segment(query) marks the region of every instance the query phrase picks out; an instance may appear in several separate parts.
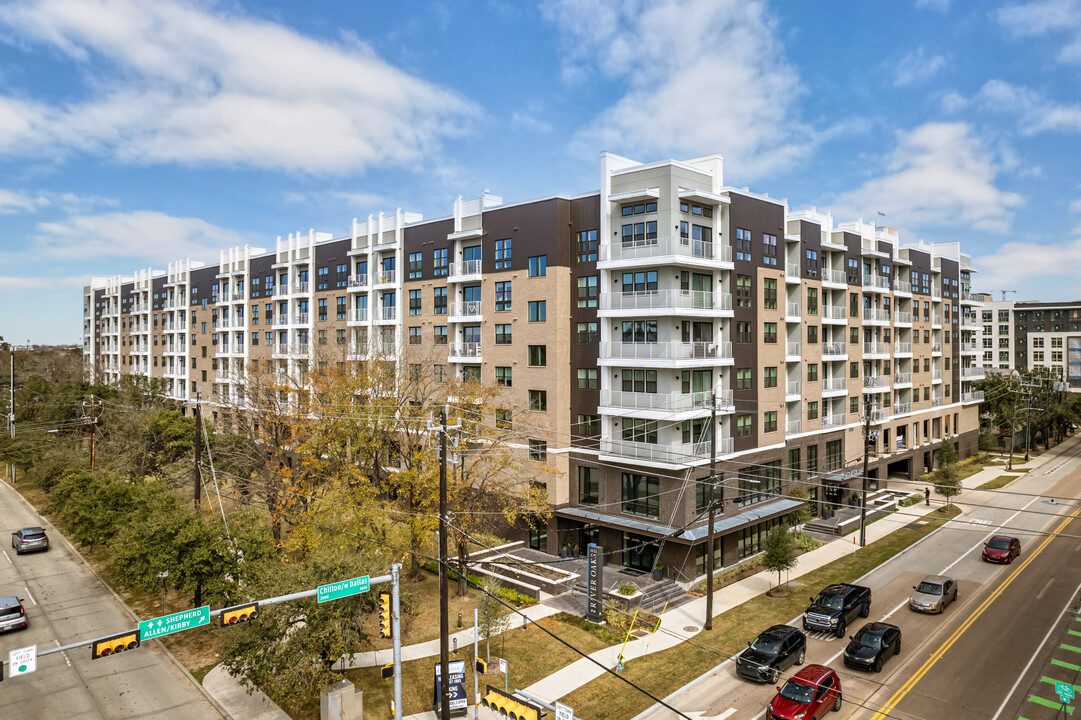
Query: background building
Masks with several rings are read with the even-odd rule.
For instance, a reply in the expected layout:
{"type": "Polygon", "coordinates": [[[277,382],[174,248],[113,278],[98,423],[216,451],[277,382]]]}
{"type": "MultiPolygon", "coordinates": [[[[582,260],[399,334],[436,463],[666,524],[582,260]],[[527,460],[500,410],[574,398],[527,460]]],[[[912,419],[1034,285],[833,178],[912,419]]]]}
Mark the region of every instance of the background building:
{"type": "Polygon", "coordinates": [[[994,301],[987,298],[981,310],[978,338],[981,348],[981,367],[1002,372],[1040,368],[1048,368],[1054,377],[1068,380],[1071,389],[1081,390],[1081,301],[1060,303],[1028,301],[994,301]]]}

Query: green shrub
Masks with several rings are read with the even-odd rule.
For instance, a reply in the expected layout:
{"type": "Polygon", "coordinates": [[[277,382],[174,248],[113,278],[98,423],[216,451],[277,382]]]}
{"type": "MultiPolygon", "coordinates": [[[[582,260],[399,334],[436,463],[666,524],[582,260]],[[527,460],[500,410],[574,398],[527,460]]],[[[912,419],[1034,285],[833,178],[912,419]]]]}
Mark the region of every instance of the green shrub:
{"type": "Polygon", "coordinates": [[[638,592],[638,588],[635,584],[627,582],[622,584],[618,587],[617,592],[619,595],[628,596],[633,596],[638,592]]]}
{"type": "Polygon", "coordinates": [[[899,504],[900,507],[909,507],[918,504],[922,498],[918,495],[911,495],[901,500],[899,504]]]}
{"type": "Polygon", "coordinates": [[[795,544],[798,549],[806,552],[813,550],[819,547],[821,543],[805,532],[794,532],[793,537],[795,544]]]}

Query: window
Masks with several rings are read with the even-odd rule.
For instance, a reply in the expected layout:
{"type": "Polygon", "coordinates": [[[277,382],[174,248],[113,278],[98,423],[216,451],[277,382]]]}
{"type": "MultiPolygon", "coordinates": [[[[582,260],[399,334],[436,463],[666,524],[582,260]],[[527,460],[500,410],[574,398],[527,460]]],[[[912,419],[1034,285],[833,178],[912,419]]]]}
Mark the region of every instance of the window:
{"type": "Polygon", "coordinates": [[[546,441],[533,439],[529,439],[529,459],[540,462],[546,461],[547,445],[546,441]]]}
{"type": "Polygon", "coordinates": [[[859,361],[855,361],[850,363],[850,378],[854,379],[859,378],[859,361]]]}
{"type": "Polygon", "coordinates": [[[818,288],[807,288],[807,313],[810,315],[818,315],[818,288]]]}
{"type": "Polygon", "coordinates": [[[654,200],[653,202],[623,205],[621,208],[621,213],[624,217],[633,215],[656,212],[657,210],[657,204],[654,200]]]}
{"type": "Polygon", "coordinates": [[[495,282],[496,304],[496,311],[507,311],[511,309],[512,305],[512,286],[510,281],[495,282]]]}
{"type": "Polygon", "coordinates": [[[434,303],[433,314],[447,314],[447,287],[436,287],[434,290],[434,303]]]}
{"type": "Polygon", "coordinates": [[[577,342],[581,344],[591,343],[595,343],[599,341],[599,330],[597,322],[586,322],[577,324],[577,342]]]}
{"type": "Polygon", "coordinates": [[[532,367],[542,367],[546,366],[546,345],[528,345],[528,365],[532,367]]]}
{"type": "Polygon", "coordinates": [[[819,269],[818,251],[809,249],[805,253],[805,270],[808,278],[817,278],[819,269]]]}
{"type": "MultiPolygon", "coordinates": [[[[346,345],[346,330],[342,329],[336,329],[336,345],[346,345]]],[[[258,345],[258,333],[253,333],[253,345],[258,345]]]]}
{"type": "Polygon", "coordinates": [[[462,368],[462,378],[463,382],[480,382],[481,378],[481,369],[479,365],[464,365],[462,368]]]}
{"type": "Polygon", "coordinates": [[[322,290],[328,289],[329,285],[328,283],[329,271],[327,267],[321,267],[317,269],[317,289],[322,290]]]}
{"type": "Polygon", "coordinates": [[[624,513],[659,518],[659,477],[625,472],[622,476],[622,509],[624,513]]]}
{"type": "Polygon", "coordinates": [[[753,415],[742,415],[737,417],[737,431],[736,436],[740,438],[753,436],[753,415]]]}
{"type": "Polygon", "coordinates": [[[766,411],[764,415],[763,432],[768,433],[777,431],[777,418],[778,414],[777,411],[766,411]]]}
{"type": "Polygon", "coordinates": [[[576,434],[581,436],[592,437],[600,435],[600,421],[598,415],[592,415],[578,414],[576,423],[577,427],[576,434]]]}
{"type": "Polygon", "coordinates": [[[777,323],[771,322],[766,322],[763,327],[763,342],[768,343],[777,343],[777,323]]]}
{"type": "Polygon", "coordinates": [[[327,321],[328,306],[328,302],[327,298],[320,298],[318,301],[318,319],[321,321],[327,321]]]}
{"type": "Polygon", "coordinates": [[[736,282],[736,290],[737,306],[743,308],[750,308],[752,304],[753,291],[752,280],[751,276],[741,275],[737,275],[736,282]]]}
{"type": "Polygon", "coordinates": [[[447,326],[434,326],[434,343],[437,345],[448,345],[448,330],[447,326]]]}
{"type": "Polygon", "coordinates": [[[577,308],[597,308],[598,299],[598,276],[586,276],[577,278],[577,308]]]}
{"type": "Polygon", "coordinates": [[[777,266],[777,239],[775,235],[769,234],[763,234],[763,264],[771,266],[777,266]]]}
{"type": "Polygon", "coordinates": [[[849,293],[849,311],[850,317],[858,317],[860,308],[859,301],[859,295],[856,293],[849,293]]]}
{"type": "Polygon", "coordinates": [[[763,281],[763,303],[765,309],[777,309],[777,279],[765,278],[763,281]]]}
{"type": "MultiPolygon", "coordinates": [[[[722,479],[718,477],[704,477],[697,480],[695,489],[696,491],[695,504],[697,513],[701,513],[707,511],[711,503],[718,502],[723,502],[724,497],[722,479]]],[[[715,563],[715,567],[719,567],[720,563],[715,563]]]]}
{"type": "Polygon", "coordinates": [[[753,370],[749,368],[745,368],[743,369],[738,369],[737,371],[736,390],[748,390],[753,388],[753,370]]]}
{"type": "Polygon", "coordinates": [[[596,368],[579,368],[577,371],[577,385],[578,389],[589,390],[595,390],[599,388],[598,371],[596,368]]]}
{"type": "Polygon", "coordinates": [[[622,322],[622,342],[627,343],[657,342],[657,332],[658,324],[656,320],[635,320],[622,322]]]}
{"type": "Polygon", "coordinates": [[[546,322],[546,301],[529,301],[528,306],[528,322],[546,322]]]}
{"type": "Polygon", "coordinates": [[[336,320],[345,320],[347,315],[347,297],[336,297],[336,320]]]}
{"type": "Polygon", "coordinates": [[[622,274],[622,291],[624,294],[635,292],[641,293],[646,292],[655,292],[658,287],[657,280],[658,278],[657,271],[644,271],[642,272],[626,272],[622,274]]]}
{"type": "Polygon", "coordinates": [[[658,439],[658,422],[655,420],[650,420],[642,418],[630,418],[624,417],[622,420],[622,439],[626,441],[649,443],[657,443],[658,439]]]}
{"type": "Polygon", "coordinates": [[[495,413],[496,429],[511,429],[512,425],[512,410],[504,409],[496,408],[495,413]]]}
{"type": "Polygon", "coordinates": [[[502,344],[512,344],[512,324],[497,324],[495,327],[495,342],[497,345],[502,344]]]}
{"type": "Polygon", "coordinates": [[[445,382],[447,378],[447,366],[443,364],[433,364],[433,379],[437,382],[445,382]]]}
{"type": "Polygon", "coordinates": [[[818,363],[809,363],[807,367],[807,382],[818,382],[818,363]]]}
{"type": "Polygon", "coordinates": [[[597,259],[598,243],[596,230],[578,231],[576,243],[578,262],[595,262],[597,259]]]}
{"type": "Polygon", "coordinates": [[[777,367],[764,367],[763,370],[764,388],[773,388],[777,387],[777,367]]]}
{"type": "Polygon", "coordinates": [[[546,255],[531,257],[528,260],[528,273],[529,277],[538,277],[546,275],[547,258],[546,255]]]}
{"type": "Polygon", "coordinates": [[[595,468],[578,466],[578,505],[595,505],[599,504],[599,481],[595,468]]]}
{"type": "Polygon", "coordinates": [[[529,390],[528,392],[529,410],[536,411],[547,412],[547,394],[545,390],[529,390]]]}
{"type": "Polygon", "coordinates": [[[421,277],[422,273],[422,253],[417,252],[415,253],[410,253],[408,257],[408,275],[409,279],[417,279],[421,277]]]}
{"type": "Polygon", "coordinates": [[[795,448],[788,451],[788,463],[789,477],[790,481],[796,481],[800,479],[801,453],[800,448],[795,448]]]}
{"type": "Polygon", "coordinates": [[[510,269],[511,265],[512,251],[512,239],[495,240],[495,269],[510,269]]]}
{"type": "Polygon", "coordinates": [[[649,393],[657,393],[657,370],[633,369],[624,368],[621,372],[622,377],[621,384],[622,392],[649,393]]]}
{"type": "Polygon", "coordinates": [[[810,345],[816,345],[818,342],[818,326],[808,325],[807,328],[807,340],[810,345]]]}
{"type": "Polygon", "coordinates": [[[512,368],[505,366],[496,366],[495,370],[496,372],[496,384],[502,387],[512,387],[512,368]]]}
{"type": "Polygon", "coordinates": [[[754,343],[752,327],[752,323],[748,322],[737,322],[736,342],[740,344],[754,343]]]}
{"type": "Polygon", "coordinates": [[[807,405],[807,420],[813,420],[818,418],[818,411],[819,405],[817,401],[810,401],[807,405]]]}
{"type": "Polygon", "coordinates": [[[413,289],[409,291],[409,315],[421,315],[421,289],[413,289]]]}
{"type": "Polygon", "coordinates": [[[433,276],[447,276],[449,271],[448,254],[448,248],[442,248],[433,250],[433,276]]]}
{"type": "Polygon", "coordinates": [[[411,326],[409,329],[409,336],[408,340],[409,344],[413,345],[417,345],[421,344],[421,327],[417,326],[411,326]]]}
{"type": "Polygon", "coordinates": [[[856,417],[859,413],[859,397],[854,396],[849,398],[849,413],[856,417]]]}
{"type": "Polygon", "coordinates": [[[638,245],[655,244],[657,237],[657,221],[648,221],[650,222],[624,224],[622,227],[622,244],[626,247],[638,245]]]}
{"type": "Polygon", "coordinates": [[[1033,351],[1033,362],[1044,362],[1044,351],[1033,351]]]}
{"type": "Polygon", "coordinates": [[[751,231],[741,228],[736,228],[736,259],[743,261],[753,261],[751,231]]]}

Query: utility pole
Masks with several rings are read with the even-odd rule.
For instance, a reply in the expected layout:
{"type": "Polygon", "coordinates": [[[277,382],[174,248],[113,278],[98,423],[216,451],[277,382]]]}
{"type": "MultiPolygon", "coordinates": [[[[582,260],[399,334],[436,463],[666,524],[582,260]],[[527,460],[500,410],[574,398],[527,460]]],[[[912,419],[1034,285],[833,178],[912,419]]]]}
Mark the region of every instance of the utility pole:
{"type": "MultiPolygon", "coordinates": [[[[90,469],[93,473],[95,466],[95,447],[96,433],[98,414],[98,402],[93,394],[91,395],[88,406],[89,408],[89,422],[90,430],[89,434],[90,438],[90,469]]],[[[84,402],[84,406],[88,405],[84,402]]]]}
{"type": "Polygon", "coordinates": [[[202,441],[201,422],[201,388],[197,393],[195,413],[196,424],[195,433],[195,478],[194,505],[197,510],[201,502],[201,487],[202,483],[201,470],[201,447],[202,441]]]}
{"type": "Polygon", "coordinates": [[[391,570],[392,582],[392,615],[393,659],[395,671],[393,685],[394,716],[395,720],[402,720],[401,653],[400,610],[400,583],[401,563],[394,563],[391,570]]]}
{"type": "Polygon", "coordinates": [[[449,691],[450,686],[449,669],[449,600],[448,596],[447,549],[448,526],[447,521],[447,472],[446,411],[440,411],[440,420],[439,515],[439,580],[440,602],[440,708],[439,716],[441,720],[450,720],[449,691]]]}
{"type": "Polygon", "coordinates": [[[704,630],[712,630],[713,592],[714,560],[714,544],[715,504],[713,494],[715,482],[716,448],[716,392],[714,388],[711,393],[710,449],[709,503],[708,526],[708,542],[706,550],[707,587],[706,600],[706,608],[704,626],[704,630]]]}
{"type": "MultiPolygon", "coordinates": [[[[10,373],[9,398],[9,420],[10,436],[13,441],[15,437],[14,389],[14,345],[9,343],[9,369],[10,373]]],[[[16,480],[15,474],[16,474],[14,462],[9,462],[11,474],[11,482],[13,486],[16,480]]]]}
{"type": "Polygon", "coordinates": [[[862,480],[862,490],[860,506],[860,546],[864,548],[866,540],[866,509],[869,457],[872,445],[871,425],[873,409],[872,394],[865,394],[864,398],[865,412],[864,435],[864,450],[862,480]]]}

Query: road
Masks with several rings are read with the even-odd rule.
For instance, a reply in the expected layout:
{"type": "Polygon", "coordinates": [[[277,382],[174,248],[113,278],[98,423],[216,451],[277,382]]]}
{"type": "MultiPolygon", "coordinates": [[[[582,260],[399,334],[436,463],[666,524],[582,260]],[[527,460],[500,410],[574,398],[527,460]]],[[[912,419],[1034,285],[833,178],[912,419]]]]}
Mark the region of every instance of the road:
{"type": "MultiPolygon", "coordinates": [[[[156,641],[150,641],[136,650],[93,661],[88,647],[38,658],[36,673],[5,679],[0,686],[0,718],[84,719],[145,718],[222,719],[222,715],[211,705],[189,678],[167,657],[156,641]]],[[[6,482],[0,484],[0,546],[4,551],[0,563],[0,596],[13,595],[23,598],[29,620],[29,628],[0,635],[0,655],[6,661],[10,650],[36,644],[39,651],[134,628],[134,622],[123,606],[68,548],[55,529],[42,521],[6,482]],[[10,545],[10,532],[19,527],[43,524],[51,537],[50,551],[16,556],[10,545]]]]}
{"type": "MultiPolygon", "coordinates": [[[[1008,486],[1008,494],[969,490],[962,499],[963,516],[860,581],[873,589],[871,620],[884,620],[900,626],[903,636],[901,655],[889,660],[880,674],[845,669],[839,657],[846,641],[811,633],[806,662],[831,665],[840,675],[846,703],[832,718],[912,720],[986,720],[1051,719],[1055,711],[1031,697],[1055,700],[1052,678],[1081,684],[1081,622],[1076,620],[1081,586],[1081,519],[1066,521],[1067,515],[1081,509],[1042,504],[1039,495],[1081,496],[1081,445],[1073,441],[1062,449],[1063,455],[1008,486]],[[948,574],[959,580],[959,599],[941,615],[921,615],[906,608],[913,586],[926,574],[948,574]],[[986,564],[980,557],[983,541],[999,528],[1022,541],[1022,555],[1010,566],[986,564]],[[1045,543],[1047,529],[1057,529],[1063,534],[1045,543]],[[878,714],[887,705],[888,715],[878,714]]],[[[764,717],[764,708],[775,692],[774,685],[755,685],[736,676],[732,662],[723,662],[668,703],[699,720],[750,720],[764,717]]],[[[653,711],[646,718],[671,718],[669,711],[653,711]]],[[[811,596],[819,588],[801,587],[794,590],[811,596]]]]}

